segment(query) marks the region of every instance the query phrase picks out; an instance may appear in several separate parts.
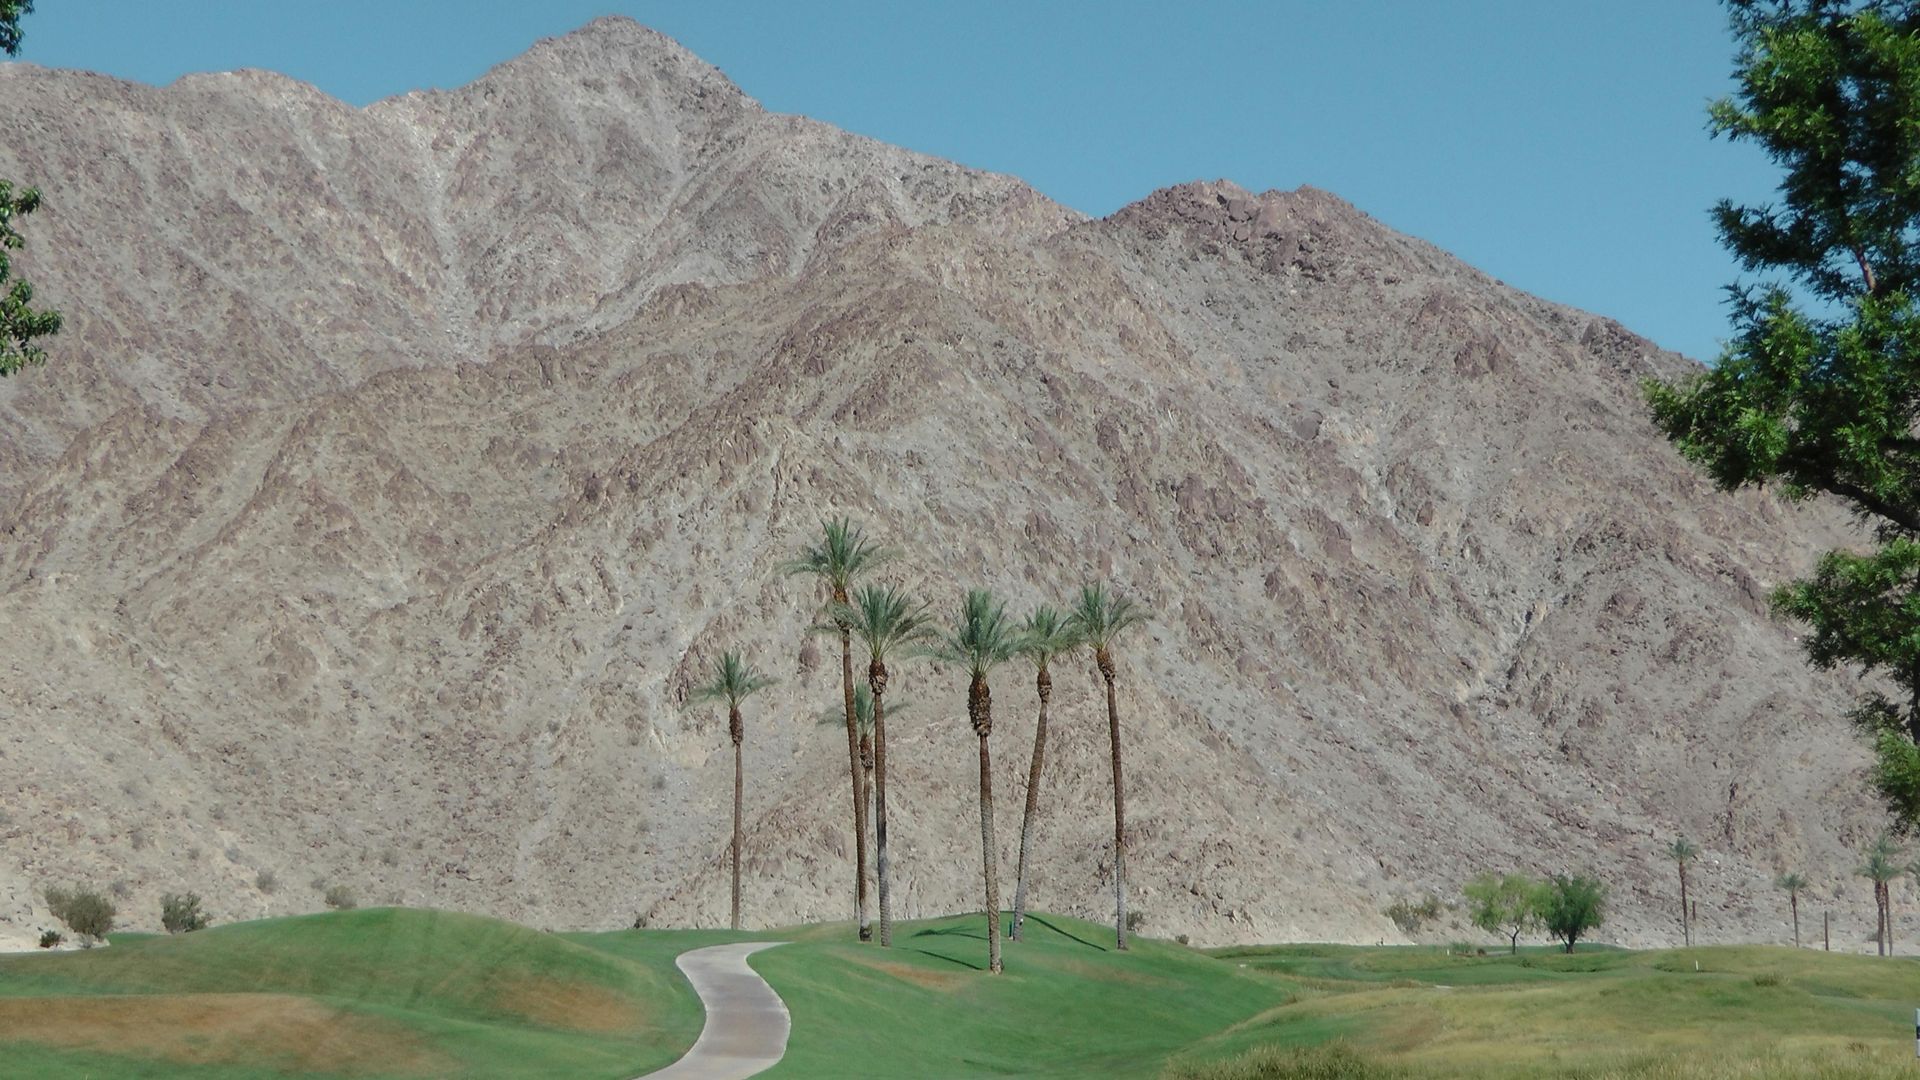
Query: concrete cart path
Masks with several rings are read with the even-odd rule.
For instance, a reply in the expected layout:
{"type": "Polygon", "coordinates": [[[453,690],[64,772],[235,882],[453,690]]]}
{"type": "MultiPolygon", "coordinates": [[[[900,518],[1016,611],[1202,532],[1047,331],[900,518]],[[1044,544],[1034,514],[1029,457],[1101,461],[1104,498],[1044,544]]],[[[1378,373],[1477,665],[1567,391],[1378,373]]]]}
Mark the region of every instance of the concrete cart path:
{"type": "Polygon", "coordinates": [[[753,953],[783,943],[763,942],[720,945],[692,950],[677,956],[676,965],[686,974],[702,1002],[707,1017],[698,1040],[688,1053],[666,1069],[646,1074],[643,1080],[745,1080],[771,1067],[784,1057],[791,1022],[784,1003],[766,982],[747,965],[746,958],[753,953]]]}

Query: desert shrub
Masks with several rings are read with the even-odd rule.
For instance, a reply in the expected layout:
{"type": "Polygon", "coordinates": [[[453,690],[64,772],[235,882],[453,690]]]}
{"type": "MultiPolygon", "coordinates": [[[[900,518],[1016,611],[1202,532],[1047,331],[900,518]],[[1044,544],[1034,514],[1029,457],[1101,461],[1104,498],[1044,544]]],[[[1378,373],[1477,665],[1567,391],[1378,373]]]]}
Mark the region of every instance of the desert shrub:
{"type": "Polygon", "coordinates": [[[1146,913],[1136,909],[1128,912],[1125,922],[1129,932],[1139,932],[1146,920],[1146,913]]]}
{"type": "Polygon", "coordinates": [[[83,946],[89,946],[111,932],[117,911],[111,901],[100,893],[89,888],[56,888],[46,890],[45,898],[53,915],[79,936],[83,946]]]}
{"type": "Polygon", "coordinates": [[[201,898],[195,893],[180,894],[168,893],[162,897],[162,926],[170,934],[186,933],[204,929],[211,921],[201,910],[201,898]]]}
{"type": "Polygon", "coordinates": [[[257,873],[255,881],[256,888],[264,894],[273,894],[277,889],[277,875],[271,869],[262,869],[257,873]]]}
{"type": "Polygon", "coordinates": [[[63,935],[57,930],[48,929],[43,931],[39,939],[39,947],[43,949],[50,949],[60,944],[65,940],[63,935]]]}
{"type": "Polygon", "coordinates": [[[1336,1042],[1310,1047],[1262,1047],[1235,1059],[1201,1065],[1176,1065],[1163,1074],[1167,1080],[1372,1080],[1407,1076],[1406,1071],[1369,1058],[1345,1043],[1336,1042]]]}
{"type": "Polygon", "coordinates": [[[1439,918],[1443,906],[1437,896],[1430,893],[1417,900],[1402,898],[1397,900],[1383,911],[1403,933],[1411,935],[1419,931],[1424,925],[1439,918]]]}
{"type": "Polygon", "coordinates": [[[328,908],[336,910],[349,910],[357,907],[357,901],[351,889],[344,885],[334,885],[326,889],[323,899],[328,908]]]}
{"type": "Polygon", "coordinates": [[[1183,933],[1176,935],[1175,941],[1182,946],[1190,946],[1190,938],[1188,934],[1183,933]]]}
{"type": "Polygon", "coordinates": [[[108,890],[114,898],[121,900],[129,899],[133,893],[130,883],[123,879],[118,879],[111,883],[108,890]]]}

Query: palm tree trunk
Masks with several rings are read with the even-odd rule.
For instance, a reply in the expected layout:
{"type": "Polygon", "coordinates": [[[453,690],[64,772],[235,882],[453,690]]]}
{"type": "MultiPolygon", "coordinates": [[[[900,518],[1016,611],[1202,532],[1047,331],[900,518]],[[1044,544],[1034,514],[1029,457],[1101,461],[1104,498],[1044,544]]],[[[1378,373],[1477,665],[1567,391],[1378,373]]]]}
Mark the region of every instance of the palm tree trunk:
{"type": "Polygon", "coordinates": [[[1790,897],[1790,906],[1792,913],[1794,940],[1796,950],[1801,947],[1800,925],[1798,920],[1797,899],[1797,893],[1792,893],[1790,897]]]}
{"type": "Polygon", "coordinates": [[[1117,710],[1114,667],[1110,654],[1102,648],[1096,652],[1096,661],[1105,684],[1109,721],[1115,827],[1114,856],[1114,877],[1117,950],[1124,951],[1128,949],[1126,919],[1125,857],[1125,804],[1119,720],[1117,710]]]}
{"type": "Polygon", "coordinates": [[[1037,669],[1036,686],[1039,703],[1038,719],[1027,786],[1018,860],[1013,920],[1011,926],[1011,938],[1016,941],[1022,940],[1029,879],[1029,863],[1037,812],[1037,804],[1042,776],[1051,686],[1050,674],[1044,664],[1037,669]]]}
{"type": "Polygon", "coordinates": [[[984,879],[989,950],[989,974],[999,974],[1002,970],[1001,946],[1000,939],[997,847],[994,841],[993,808],[989,743],[992,725],[990,691],[984,675],[976,674],[972,680],[969,691],[969,718],[979,741],[979,781],[984,879]]]}
{"type": "Polygon", "coordinates": [[[1684,863],[1681,863],[1679,868],[1683,931],[1683,939],[1686,946],[1691,946],[1690,919],[1688,901],[1687,877],[1684,863]]]}
{"type": "Polygon", "coordinates": [[[731,928],[736,931],[741,930],[741,868],[743,779],[741,721],[736,708],[730,718],[730,726],[733,732],[734,768],[733,827],[731,851],[731,928]]]}
{"type": "MultiPolygon", "coordinates": [[[[857,728],[851,657],[850,630],[844,623],[838,628],[842,647],[843,701],[849,748],[854,811],[856,890],[856,912],[859,941],[870,941],[872,936],[868,910],[866,851],[867,803],[857,728]]],[[[845,594],[841,593],[834,598],[840,603],[846,603],[845,594]]]]}
{"type": "Polygon", "coordinates": [[[887,826],[886,779],[886,749],[884,695],[887,682],[887,672],[884,663],[876,659],[869,665],[869,683],[873,698],[875,765],[875,800],[876,872],[879,912],[879,943],[884,949],[891,946],[892,923],[889,884],[889,858],[887,826]]]}

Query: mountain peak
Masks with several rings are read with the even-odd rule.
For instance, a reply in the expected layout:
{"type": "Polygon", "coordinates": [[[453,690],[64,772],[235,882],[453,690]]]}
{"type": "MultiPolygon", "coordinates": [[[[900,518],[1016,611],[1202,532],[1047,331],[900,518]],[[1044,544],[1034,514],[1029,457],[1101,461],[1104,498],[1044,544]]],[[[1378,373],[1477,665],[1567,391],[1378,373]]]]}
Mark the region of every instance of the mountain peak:
{"type": "Polygon", "coordinates": [[[751,101],[722,71],[698,57],[672,38],[623,15],[609,15],[597,18],[566,34],[541,39],[523,53],[495,67],[473,85],[481,85],[517,77],[585,79],[630,76],[641,72],[659,82],[683,86],[699,97],[714,94],[751,101]]]}

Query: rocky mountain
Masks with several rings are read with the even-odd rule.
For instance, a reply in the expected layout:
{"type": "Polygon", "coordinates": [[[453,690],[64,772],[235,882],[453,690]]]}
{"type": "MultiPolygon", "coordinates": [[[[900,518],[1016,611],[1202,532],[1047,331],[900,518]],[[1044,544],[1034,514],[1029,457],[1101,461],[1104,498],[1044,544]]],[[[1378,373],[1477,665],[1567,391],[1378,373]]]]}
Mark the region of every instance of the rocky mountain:
{"type": "MultiPolygon", "coordinates": [[[[1706,851],[1695,875],[1703,938],[1784,936],[1772,874],[1804,868],[1848,948],[1871,932],[1847,852],[1877,827],[1839,678],[1809,671],[1764,597],[1852,526],[1763,496],[1716,497],[1646,423],[1636,381],[1687,367],[1611,321],[1524,295],[1316,190],[1253,194],[1224,182],[1181,185],[1091,221],[1021,184],[762,109],[715,69],[633,22],[603,19],[501,66],[468,87],[351,107],[267,72],[192,76],[162,90],[26,64],[0,64],[0,171],[48,191],[18,264],[69,321],[48,365],[0,383],[0,921],[36,928],[46,883],[112,883],[136,926],[156,921],[159,892],[196,889],[219,919],[316,908],[321,885],[348,884],[362,899],[482,910],[549,927],[722,921],[730,771],[723,718],[682,704],[696,672],[723,647],[739,644],[784,681],[748,711],[748,919],[770,924],[850,915],[844,740],[816,718],[839,698],[835,649],[804,634],[817,596],[776,571],[827,514],[849,513],[904,551],[894,576],[946,604],[977,582],[1028,605],[1103,577],[1155,615],[1120,657],[1132,814],[1131,879],[1147,932],[1203,941],[1400,938],[1381,909],[1494,868],[1597,871],[1615,888],[1614,940],[1672,938],[1667,837],[1684,830],[1706,851]]],[[[912,662],[899,672],[890,779],[901,914],[961,911],[980,902],[974,760],[961,676],[912,662]]],[[[1090,662],[1061,667],[1036,902],[1096,919],[1110,910],[1105,728],[1090,662]]],[[[1008,666],[994,678],[1001,837],[1015,837],[1033,718],[1030,671],[1008,666]]]]}

